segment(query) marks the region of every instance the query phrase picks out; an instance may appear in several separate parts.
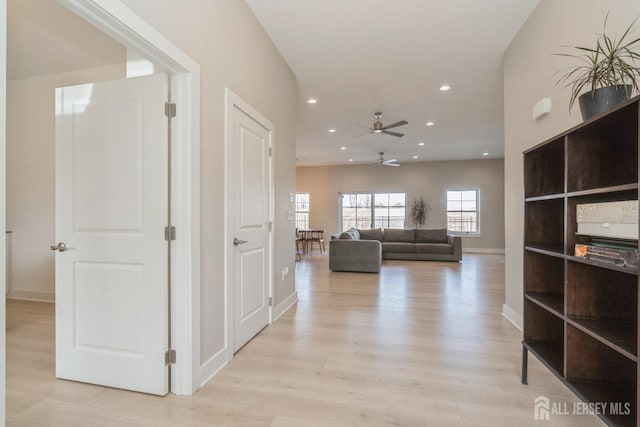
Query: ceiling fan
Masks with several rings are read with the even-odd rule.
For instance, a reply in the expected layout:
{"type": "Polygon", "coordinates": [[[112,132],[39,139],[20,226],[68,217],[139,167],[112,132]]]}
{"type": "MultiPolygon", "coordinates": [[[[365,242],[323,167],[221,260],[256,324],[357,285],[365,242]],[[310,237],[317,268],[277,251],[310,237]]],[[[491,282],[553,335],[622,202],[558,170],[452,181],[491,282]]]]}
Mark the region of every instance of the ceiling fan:
{"type": "MultiPolygon", "coordinates": [[[[408,122],[404,120],[385,126],[384,127],[380,119],[382,116],[382,112],[377,112],[373,115],[376,117],[376,121],[374,122],[373,127],[369,127],[357,125],[353,125],[355,126],[367,128],[371,131],[366,133],[382,133],[390,135],[397,137],[402,137],[405,135],[401,133],[388,131],[389,129],[408,124],[408,122]]],[[[363,135],[359,135],[358,137],[363,135]]]]}
{"type": "Polygon", "coordinates": [[[388,166],[397,167],[401,165],[399,164],[394,162],[397,162],[397,159],[384,160],[384,152],[379,152],[380,156],[379,160],[375,163],[371,164],[374,166],[388,166]]]}

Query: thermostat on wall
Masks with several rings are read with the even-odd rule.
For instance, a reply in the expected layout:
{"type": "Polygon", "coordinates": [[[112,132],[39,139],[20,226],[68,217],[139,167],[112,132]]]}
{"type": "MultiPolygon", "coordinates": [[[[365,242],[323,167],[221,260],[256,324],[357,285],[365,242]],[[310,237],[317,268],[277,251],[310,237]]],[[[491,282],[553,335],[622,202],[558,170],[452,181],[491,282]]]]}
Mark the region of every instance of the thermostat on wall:
{"type": "Polygon", "coordinates": [[[551,98],[546,97],[541,100],[533,106],[533,119],[535,120],[540,119],[548,114],[551,110],[551,98]]]}

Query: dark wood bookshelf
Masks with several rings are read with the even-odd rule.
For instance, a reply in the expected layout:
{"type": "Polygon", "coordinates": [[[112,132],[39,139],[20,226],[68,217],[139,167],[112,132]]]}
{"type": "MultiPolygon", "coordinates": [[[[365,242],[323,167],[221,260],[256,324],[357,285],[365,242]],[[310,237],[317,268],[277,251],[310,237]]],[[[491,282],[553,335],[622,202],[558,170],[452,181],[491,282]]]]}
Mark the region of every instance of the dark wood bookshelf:
{"type": "Polygon", "coordinates": [[[627,274],[638,276],[639,270],[634,268],[624,266],[616,265],[617,264],[603,262],[582,257],[578,257],[570,255],[566,257],[570,261],[590,265],[595,266],[601,268],[617,271],[627,274]]]}
{"type": "Polygon", "coordinates": [[[610,320],[576,319],[572,318],[568,318],[568,323],[591,336],[637,363],[637,324],[629,322],[610,320]]]}
{"type": "MultiPolygon", "coordinates": [[[[574,380],[569,380],[567,383],[568,387],[582,400],[586,402],[601,402],[614,403],[623,402],[620,408],[620,413],[628,408],[623,403],[629,403],[629,410],[631,414],[635,414],[637,406],[635,395],[636,390],[634,386],[591,382],[574,380]]],[[[604,414],[600,416],[608,425],[626,427],[636,427],[636,420],[631,416],[604,414]]]]}
{"type": "Polygon", "coordinates": [[[561,379],[563,376],[562,370],[563,366],[563,359],[564,357],[562,349],[558,347],[555,343],[539,341],[526,341],[523,343],[527,349],[533,354],[549,369],[557,376],[561,379]]]}
{"type": "Polygon", "coordinates": [[[542,293],[533,292],[529,292],[525,294],[525,298],[533,302],[548,311],[557,316],[562,318],[563,316],[564,299],[562,294],[542,293]]]}
{"type": "Polygon", "coordinates": [[[592,195],[603,194],[607,194],[616,192],[631,191],[638,191],[638,182],[632,182],[634,183],[620,185],[611,187],[604,187],[587,190],[577,191],[571,192],[566,194],[567,197],[575,197],[592,195]]]}
{"type": "Polygon", "coordinates": [[[565,193],[560,193],[562,194],[552,194],[548,195],[525,198],[525,202],[543,201],[548,200],[560,199],[564,199],[566,195],[565,193]]]}
{"type": "Polygon", "coordinates": [[[599,415],[609,426],[638,426],[638,290],[639,270],[630,267],[574,256],[575,244],[589,244],[594,236],[578,234],[576,211],[578,204],[638,200],[639,178],[638,170],[640,97],[636,97],[625,104],[531,148],[524,153],[524,272],[523,383],[527,383],[527,359],[529,352],[538,359],[583,401],[590,403],[605,402],[622,402],[629,413],[614,412],[599,415]]]}
{"type": "Polygon", "coordinates": [[[562,245],[526,245],[525,248],[526,251],[534,252],[544,254],[550,256],[564,258],[564,249],[562,245]]]}

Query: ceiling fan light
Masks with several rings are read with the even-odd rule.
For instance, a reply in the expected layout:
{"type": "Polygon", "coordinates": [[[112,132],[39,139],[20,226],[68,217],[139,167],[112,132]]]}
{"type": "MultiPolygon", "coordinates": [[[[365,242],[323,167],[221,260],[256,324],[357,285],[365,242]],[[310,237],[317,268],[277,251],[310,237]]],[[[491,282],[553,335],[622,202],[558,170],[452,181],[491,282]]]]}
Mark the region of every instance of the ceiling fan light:
{"type": "Polygon", "coordinates": [[[382,133],[382,130],[380,129],[376,129],[372,132],[377,133],[382,133]]]}

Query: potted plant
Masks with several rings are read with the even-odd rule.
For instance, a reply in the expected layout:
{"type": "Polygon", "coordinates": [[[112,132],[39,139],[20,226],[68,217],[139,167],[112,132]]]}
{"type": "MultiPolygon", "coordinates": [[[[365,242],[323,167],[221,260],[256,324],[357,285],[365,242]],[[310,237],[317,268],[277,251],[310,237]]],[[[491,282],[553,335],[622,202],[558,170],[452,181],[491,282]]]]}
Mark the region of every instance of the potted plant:
{"type": "Polygon", "coordinates": [[[603,33],[597,38],[595,47],[563,46],[579,50],[577,54],[562,53],[557,55],[578,59],[582,63],[574,67],[561,76],[556,84],[571,88],[570,110],[578,98],[583,119],[587,120],[606,111],[630,98],[632,93],[639,92],[638,82],[640,75],[640,68],[636,62],[640,59],[640,53],[634,50],[640,46],[640,38],[632,36],[637,18],[626,29],[621,37],[617,39],[606,34],[607,15],[604,22],[603,33]],[[586,92],[582,93],[584,89],[590,89],[586,92]]]}
{"type": "Polygon", "coordinates": [[[418,228],[426,223],[427,216],[431,208],[429,204],[425,202],[422,196],[418,199],[414,199],[411,209],[410,214],[412,220],[414,224],[415,228],[418,228]]]}

